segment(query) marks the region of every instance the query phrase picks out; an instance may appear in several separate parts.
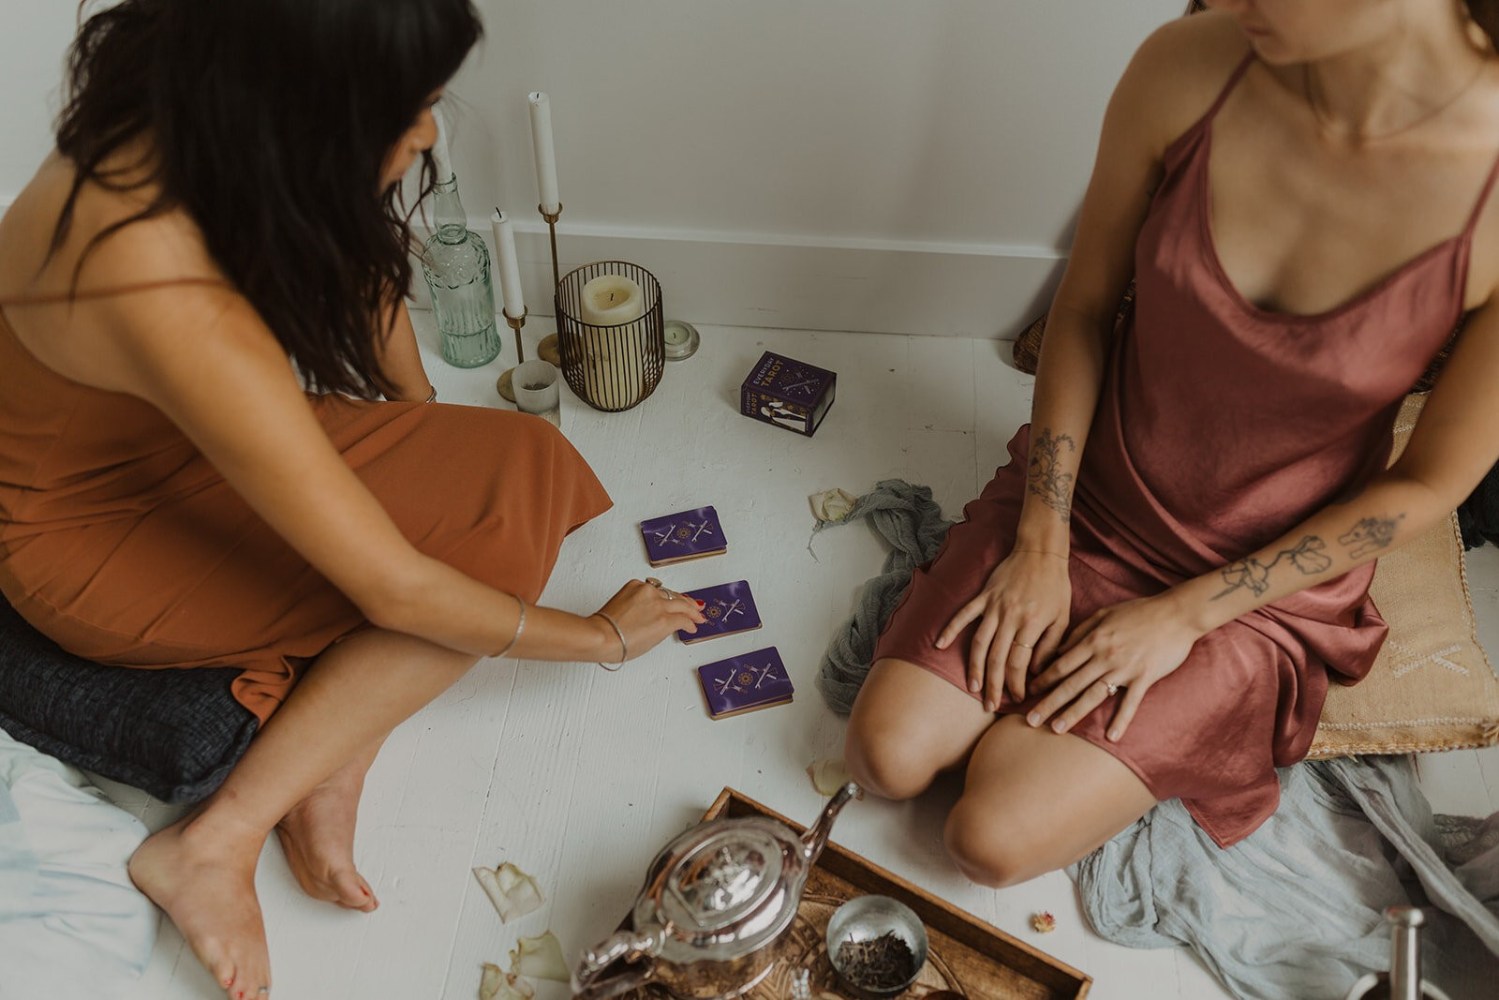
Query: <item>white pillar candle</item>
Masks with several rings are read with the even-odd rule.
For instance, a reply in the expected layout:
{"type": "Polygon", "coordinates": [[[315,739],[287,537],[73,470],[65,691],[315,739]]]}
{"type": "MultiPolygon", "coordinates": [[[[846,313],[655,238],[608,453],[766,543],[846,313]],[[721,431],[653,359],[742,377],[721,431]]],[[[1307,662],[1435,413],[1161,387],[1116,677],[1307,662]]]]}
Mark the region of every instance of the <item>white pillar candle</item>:
{"type": "Polygon", "coordinates": [[[509,217],[496,208],[491,218],[499,265],[499,277],[505,315],[513,319],[518,319],[526,315],[513,230],[509,217]]]}
{"type": "Polygon", "coordinates": [[[447,183],[453,179],[454,173],[450,158],[447,127],[440,108],[433,106],[432,113],[437,127],[437,137],[431,151],[434,162],[437,183],[447,183]]]}
{"type": "Polygon", "coordinates": [[[614,274],[605,274],[594,278],[584,285],[581,297],[581,318],[583,322],[598,326],[611,326],[635,321],[645,314],[644,296],[640,285],[626,276],[614,274]]]}
{"type": "Polygon", "coordinates": [[[561,208],[556,169],[556,164],[550,108],[548,96],[542,92],[531,92],[528,97],[533,138],[533,148],[540,195],[540,207],[546,214],[557,214],[561,208]]]}
{"type": "MultiPolygon", "coordinates": [[[[640,397],[643,381],[643,330],[641,324],[617,329],[585,329],[584,342],[585,382],[590,396],[602,407],[617,409],[632,405],[640,397]]],[[[613,327],[638,321],[645,313],[644,293],[639,284],[624,275],[606,274],[594,278],[585,284],[581,292],[580,317],[583,323],[596,327],[613,327]]]]}

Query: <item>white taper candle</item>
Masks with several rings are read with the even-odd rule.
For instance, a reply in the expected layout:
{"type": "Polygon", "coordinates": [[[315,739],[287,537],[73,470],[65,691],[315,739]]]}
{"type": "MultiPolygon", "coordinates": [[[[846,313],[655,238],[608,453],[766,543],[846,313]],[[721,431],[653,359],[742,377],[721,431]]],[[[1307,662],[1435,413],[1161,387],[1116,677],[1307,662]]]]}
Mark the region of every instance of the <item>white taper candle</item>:
{"type": "Polygon", "coordinates": [[[533,146],[540,197],[540,208],[549,215],[559,212],[561,207],[556,170],[556,162],[549,99],[544,92],[531,92],[528,97],[533,138],[533,146]]]}
{"type": "Polygon", "coordinates": [[[504,314],[513,319],[518,319],[525,315],[525,306],[522,292],[518,258],[511,221],[502,211],[495,209],[491,218],[494,239],[496,246],[499,264],[499,274],[504,314]]]}

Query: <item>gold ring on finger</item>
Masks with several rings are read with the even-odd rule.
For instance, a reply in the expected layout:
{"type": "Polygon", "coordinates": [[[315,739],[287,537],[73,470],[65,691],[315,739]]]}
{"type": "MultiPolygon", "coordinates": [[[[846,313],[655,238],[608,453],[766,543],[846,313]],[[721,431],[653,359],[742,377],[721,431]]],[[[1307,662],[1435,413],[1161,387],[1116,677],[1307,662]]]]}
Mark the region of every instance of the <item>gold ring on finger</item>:
{"type": "Polygon", "coordinates": [[[1034,645],[1027,643],[1021,642],[1017,640],[1012,642],[1014,646],[1026,649],[1032,649],[1034,645]]]}

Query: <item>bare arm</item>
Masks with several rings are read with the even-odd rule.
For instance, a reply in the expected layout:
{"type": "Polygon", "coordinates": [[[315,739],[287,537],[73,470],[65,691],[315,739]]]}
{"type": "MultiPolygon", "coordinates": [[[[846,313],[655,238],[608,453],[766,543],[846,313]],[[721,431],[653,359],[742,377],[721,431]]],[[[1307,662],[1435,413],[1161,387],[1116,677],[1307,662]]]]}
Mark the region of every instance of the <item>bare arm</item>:
{"type": "Polygon", "coordinates": [[[1499,426],[1499,397],[1491,389],[1499,378],[1499,308],[1491,303],[1472,319],[1421,415],[1408,446],[1395,463],[1352,499],[1326,507],[1267,546],[1216,571],[1174,587],[1171,597],[1194,627],[1204,632],[1298,591],[1343,574],[1416,537],[1447,516],[1468,496],[1499,458],[1492,429],[1499,426]]]}
{"type": "Polygon", "coordinates": [[[1093,420],[1118,306],[1133,271],[1134,247],[1160,176],[1165,149],[1205,108],[1245,50],[1242,35],[1230,22],[1204,17],[1169,23],[1141,47],[1118,85],[1106,113],[1097,158],[1080,215],[1073,250],[1050,312],[1032,411],[1027,487],[1013,551],[994,569],[980,594],[959,609],[936,640],[939,648],[948,647],[970,623],[978,622],[968,653],[967,683],[991,711],[999,705],[1002,687],[1016,700],[1024,698],[1031,664],[1047,662],[1062,640],[1070,619],[1070,586],[1067,573],[1073,493],[1087,435],[1093,420]]]}
{"type": "Polygon", "coordinates": [[[1223,624],[1298,591],[1344,574],[1421,534],[1464,499],[1499,458],[1492,430],[1499,422],[1499,396],[1491,388],[1499,378],[1499,307],[1490,302],[1472,319],[1424,409],[1407,447],[1395,464],[1349,500],[1327,506],[1267,546],[1220,569],[1177,585],[1160,595],[1105,608],[1075,629],[1067,648],[1036,681],[1039,688],[1052,688],[1027,718],[1036,726],[1057,714],[1052,726],[1063,732],[1104,700],[1108,683],[1125,689],[1108,737],[1121,737],[1149,688],[1180,665],[1198,638],[1223,624]]]}
{"type": "Polygon", "coordinates": [[[392,383],[395,393],[389,399],[416,402],[428,401],[434,391],[423,366],[409,312],[404,301],[398,298],[388,312],[384,328],[386,332],[379,349],[379,363],[386,378],[392,383]]]}
{"type": "MultiPolygon", "coordinates": [[[[519,623],[519,602],[414,549],[338,453],[318,423],[279,345],[247,302],[226,289],[176,289],[109,299],[103,320],[114,334],[104,340],[113,355],[98,366],[112,384],[101,386],[137,395],[161,409],[215,465],[228,482],[272,527],[378,625],[476,655],[490,655],[507,647],[519,623]]],[[[564,660],[618,659],[621,651],[618,637],[605,621],[542,608],[529,609],[524,634],[512,653],[522,657],[564,660]]],[[[699,616],[682,601],[633,599],[624,592],[611,605],[629,634],[632,654],[652,647],[675,628],[691,628],[699,616]]]]}

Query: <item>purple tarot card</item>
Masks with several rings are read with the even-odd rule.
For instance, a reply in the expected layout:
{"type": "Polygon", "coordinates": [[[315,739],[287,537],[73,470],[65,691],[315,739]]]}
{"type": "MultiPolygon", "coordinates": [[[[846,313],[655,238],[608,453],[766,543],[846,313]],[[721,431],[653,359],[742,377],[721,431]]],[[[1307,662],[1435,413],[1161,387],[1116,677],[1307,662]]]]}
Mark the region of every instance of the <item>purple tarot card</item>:
{"type": "Polygon", "coordinates": [[[720,554],[726,551],[727,544],[715,507],[709,506],[655,518],[641,522],[640,526],[649,562],[653,567],[692,559],[720,554]]]}
{"type": "Polygon", "coordinates": [[[757,709],[791,702],[793,697],[793,684],[777,650],[773,646],[699,667],[699,678],[706,698],[710,716],[719,719],[757,709]]]}
{"type": "Polygon", "coordinates": [[[704,602],[703,613],[708,621],[699,625],[696,634],[678,630],[678,638],[685,643],[692,643],[760,628],[762,623],[747,581],[740,581],[685,593],[687,597],[704,602]]]}

